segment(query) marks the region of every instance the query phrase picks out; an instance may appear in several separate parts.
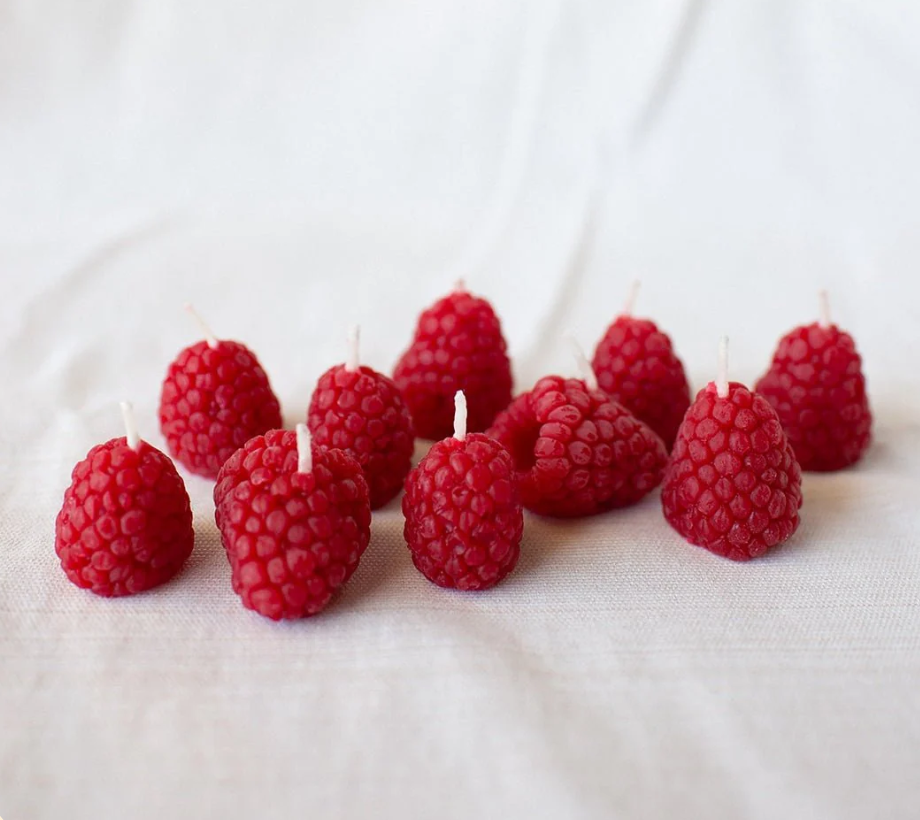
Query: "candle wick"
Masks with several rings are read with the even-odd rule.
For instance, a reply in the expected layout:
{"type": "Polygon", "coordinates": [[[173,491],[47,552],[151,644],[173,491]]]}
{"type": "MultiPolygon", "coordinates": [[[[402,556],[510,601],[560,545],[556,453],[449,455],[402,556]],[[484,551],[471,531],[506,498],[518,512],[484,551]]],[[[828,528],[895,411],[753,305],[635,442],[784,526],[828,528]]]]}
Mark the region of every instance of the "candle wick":
{"type": "Polygon", "coordinates": [[[126,401],[121,401],[120,407],[126,432],[126,443],[133,451],[138,451],[140,446],[141,440],[138,430],[132,404],[126,401]]]}
{"type": "Polygon", "coordinates": [[[360,325],[352,325],[349,330],[348,339],[348,357],[345,366],[345,370],[349,372],[354,372],[358,370],[360,365],[360,357],[359,353],[360,343],[360,325]]]}
{"type": "Polygon", "coordinates": [[[632,316],[641,286],[641,282],[637,279],[632,282],[627,294],[627,297],[622,311],[622,315],[627,317],[632,316]]]}
{"type": "Polygon", "coordinates": [[[826,289],[820,290],[818,295],[819,301],[819,324],[821,327],[826,329],[830,327],[832,323],[831,321],[829,295],[826,289]]]}
{"type": "Polygon", "coordinates": [[[301,474],[308,474],[312,472],[312,437],[305,423],[298,423],[296,426],[296,434],[298,461],[297,472],[301,474]]]}
{"type": "Polygon", "coordinates": [[[719,398],[727,398],[729,394],[728,371],[728,360],[729,340],[727,336],[723,335],[720,339],[719,344],[717,377],[716,382],[716,390],[719,398]]]}
{"type": "Polygon", "coordinates": [[[219,343],[218,340],[204,320],[191,303],[185,303],[184,308],[189,314],[199,327],[208,345],[211,349],[216,349],[219,343]]]}
{"type": "Polygon", "coordinates": [[[468,292],[468,290],[465,279],[461,277],[457,279],[454,285],[454,292],[459,293],[463,293],[468,292]]]}
{"type": "Polygon", "coordinates": [[[464,441],[467,433],[468,407],[466,398],[464,392],[461,390],[456,392],[455,397],[454,438],[460,441],[464,441]]]}
{"type": "Polygon", "coordinates": [[[572,331],[566,331],[563,335],[569,343],[583,381],[590,390],[598,390],[598,383],[596,374],[583,349],[572,331]]]}

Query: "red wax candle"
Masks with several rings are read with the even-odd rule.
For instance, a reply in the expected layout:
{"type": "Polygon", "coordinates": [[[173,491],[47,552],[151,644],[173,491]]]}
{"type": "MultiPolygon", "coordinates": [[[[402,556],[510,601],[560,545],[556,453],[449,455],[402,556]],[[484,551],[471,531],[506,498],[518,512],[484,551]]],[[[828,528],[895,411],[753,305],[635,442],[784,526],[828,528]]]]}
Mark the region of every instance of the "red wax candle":
{"type": "Polygon", "coordinates": [[[350,454],[361,466],[369,485],[371,509],[376,509],[386,504],[400,492],[410,468],[414,447],[414,433],[411,416],[399,389],[390,378],[368,367],[360,365],[358,348],[359,330],[355,327],[351,335],[349,358],[346,363],[332,367],[319,378],[308,409],[307,422],[316,445],[341,449],[350,454]]]}
{"type": "Polygon", "coordinates": [[[718,378],[699,392],[681,424],[662,487],[663,514],[674,529],[691,543],[733,560],[746,561],[787,540],[797,530],[802,497],[800,468],[775,411],[765,398],[741,384],[727,381],[727,339],[722,339],[718,378]]]}
{"type": "Polygon", "coordinates": [[[673,349],[670,338],[660,330],[653,321],[633,317],[632,312],[638,289],[638,282],[633,287],[624,310],[608,328],[597,346],[592,363],[600,388],[648,425],[661,437],[670,450],[679,426],[690,403],[690,390],[683,366],[673,349]]]}
{"type": "Polygon", "coordinates": [[[102,596],[120,596],[138,593],[164,583],[177,573],[193,549],[194,537],[189,497],[174,464],[165,454],[139,438],[130,405],[122,404],[127,435],[96,446],[73,468],[72,479],[56,521],[55,549],[67,577],[76,585],[102,596]]]}
{"type": "Polygon", "coordinates": [[[513,570],[518,561],[523,530],[523,511],[515,481],[513,460],[506,449],[495,440],[483,434],[467,432],[467,404],[462,391],[456,394],[454,435],[436,443],[409,476],[402,505],[406,520],[404,532],[415,565],[428,579],[441,586],[469,590],[481,590],[494,586],[513,570]]]}
{"type": "Polygon", "coordinates": [[[296,431],[273,430],[253,438],[226,461],[220,471],[214,493],[216,521],[231,568],[232,585],[246,607],[274,620],[299,618],[314,615],[326,607],[335,592],[352,576],[369,542],[371,518],[368,487],[359,464],[344,451],[313,446],[307,426],[299,423],[296,431]]]}
{"type": "Polygon", "coordinates": [[[850,466],[860,459],[870,443],[872,419],[860,357],[851,336],[830,321],[827,293],[821,292],[821,321],[793,329],[780,340],[769,369],[754,388],[765,397],[776,410],[803,469],[811,471],[834,471],[850,466]]]}
{"type": "Polygon", "coordinates": [[[282,424],[280,405],[272,390],[267,376],[254,354],[241,343],[217,339],[191,307],[187,308],[201,327],[206,339],[182,350],[170,365],[162,387],[159,413],[161,429],[170,453],[191,472],[215,479],[223,462],[249,439],[282,424]]]}
{"type": "Polygon", "coordinates": [[[583,380],[549,376],[539,380],[533,389],[521,395],[497,418],[488,433],[507,447],[513,456],[525,507],[540,514],[562,517],[586,516],[636,503],[660,483],[667,456],[663,442],[650,428],[598,388],[597,380],[581,349],[576,345],[576,354],[584,374],[583,380]]]}
{"type": "Polygon", "coordinates": [[[417,434],[422,438],[437,440],[450,436],[455,394],[459,389],[465,393],[469,408],[469,430],[481,433],[511,401],[512,377],[507,348],[499,320],[489,302],[473,295],[460,283],[455,291],[422,313],[410,346],[397,363],[393,379],[402,391],[411,412],[417,434]]]}

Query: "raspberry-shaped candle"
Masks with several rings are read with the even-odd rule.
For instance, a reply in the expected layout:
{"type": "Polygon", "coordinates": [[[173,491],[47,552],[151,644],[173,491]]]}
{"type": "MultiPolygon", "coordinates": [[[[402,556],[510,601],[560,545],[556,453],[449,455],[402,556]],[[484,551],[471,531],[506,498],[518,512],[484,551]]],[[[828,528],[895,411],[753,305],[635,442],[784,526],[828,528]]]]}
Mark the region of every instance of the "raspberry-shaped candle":
{"type": "Polygon", "coordinates": [[[511,399],[512,379],[510,364],[499,320],[492,307],[487,300],[471,295],[460,282],[456,290],[422,313],[411,345],[398,362],[394,372],[394,381],[402,391],[411,412],[417,435],[435,441],[450,436],[455,392],[464,391],[469,407],[469,428],[471,432],[481,432],[491,424],[497,413],[507,407],[511,399]]]}
{"type": "Polygon", "coordinates": [[[544,377],[528,392],[521,395],[498,417],[488,433],[509,449],[514,460],[525,507],[539,514],[560,517],[586,516],[636,503],[660,483],[668,454],[659,436],[601,390],[583,353],[578,347],[577,354],[585,379],[568,379],[558,376],[544,377]]]}
{"type": "Polygon", "coordinates": [[[165,582],[177,573],[194,548],[194,535],[189,497],[173,462],[163,453],[139,438],[130,405],[122,404],[127,435],[96,446],[75,467],[56,524],[55,551],[68,578],[77,586],[106,597],[122,596],[142,592],[165,582]]]}
{"type": "Polygon", "coordinates": [[[313,447],[306,425],[299,424],[296,431],[273,430],[250,440],[223,464],[214,492],[216,521],[230,564],[233,587],[246,607],[274,620],[299,618],[320,613],[338,589],[352,576],[369,542],[371,517],[367,484],[358,462],[341,450],[313,447]]]}
{"type": "Polygon", "coordinates": [[[411,417],[399,389],[392,380],[368,367],[359,365],[358,342],[358,329],[354,328],[351,335],[349,358],[345,364],[332,367],[319,378],[308,409],[307,422],[316,445],[340,449],[352,455],[362,467],[369,486],[371,508],[376,509],[386,504],[400,492],[410,468],[414,447],[414,434],[411,417]]]}
{"type": "Polygon", "coordinates": [[[480,433],[466,433],[467,407],[463,392],[457,392],[454,436],[436,443],[409,476],[402,505],[406,520],[404,532],[415,565],[427,578],[440,586],[465,590],[482,590],[494,586],[513,570],[518,561],[523,528],[523,511],[514,479],[514,466],[510,453],[495,440],[480,433]]]}
{"type": "Polygon", "coordinates": [[[662,503],[665,517],[674,529],[691,543],[733,560],[746,561],[787,540],[797,530],[802,499],[800,468],[775,411],[763,396],[753,393],[741,384],[727,381],[727,340],[723,339],[720,348],[719,378],[700,391],[689,409],[679,430],[662,489],[662,503]]]}
{"type": "Polygon", "coordinates": [[[241,343],[216,339],[191,306],[186,308],[201,326],[205,340],[184,349],[170,365],[162,387],[159,413],[161,429],[171,454],[192,472],[214,479],[226,459],[252,437],[282,425],[280,405],[272,390],[267,376],[253,353],[241,343]]]}
{"type": "Polygon", "coordinates": [[[651,320],[633,317],[632,311],[638,289],[637,282],[633,287],[624,310],[609,327],[596,348],[592,364],[600,387],[658,434],[669,449],[673,444],[677,430],[690,403],[690,390],[682,363],[675,354],[670,339],[651,320]]]}
{"type": "Polygon", "coordinates": [[[861,363],[853,338],[831,322],[826,292],[821,293],[822,318],[820,322],[796,328],[781,339],[769,369],[754,388],[763,395],[777,412],[803,470],[830,471],[842,469],[858,461],[870,443],[872,420],[861,363]]]}

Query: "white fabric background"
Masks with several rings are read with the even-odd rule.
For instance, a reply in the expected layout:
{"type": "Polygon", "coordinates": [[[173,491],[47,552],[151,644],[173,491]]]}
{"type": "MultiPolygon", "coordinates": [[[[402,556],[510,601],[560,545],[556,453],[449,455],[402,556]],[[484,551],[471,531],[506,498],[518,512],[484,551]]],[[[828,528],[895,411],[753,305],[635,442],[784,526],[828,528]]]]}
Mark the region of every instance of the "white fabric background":
{"type": "Polygon", "coordinates": [[[245,3],[201,0],[0,0],[0,517],[0,812],[6,820],[45,818],[275,817],[798,818],[916,817],[920,800],[920,572],[917,353],[920,342],[920,6],[910,0],[709,0],[625,2],[541,0],[358,0],[245,3]],[[463,274],[503,315],[520,389],[548,371],[574,372],[558,335],[570,326],[591,346],[618,309],[631,277],[643,278],[640,310],[670,331],[697,387],[710,378],[718,334],[732,336],[734,376],[755,379],[781,333],[815,316],[815,290],[830,287],[835,317],[854,333],[865,359],[877,421],[875,446],[856,470],[806,478],[803,527],[792,542],[760,561],[738,566],[682,543],[661,518],[657,493],[636,508],[576,523],[527,518],[523,560],[505,584],[484,595],[453,594],[431,586],[411,567],[397,503],[375,516],[372,545],[346,593],[320,618],[277,626],[243,610],[232,591],[212,520],[209,482],[189,476],[198,542],[187,570],[166,587],[130,600],[102,601],[69,585],[53,556],[53,521],[73,465],[92,445],[121,433],[116,401],[133,398],[146,437],[163,445],[154,421],[160,380],[174,353],[197,337],[179,306],[192,299],[220,335],[244,340],[262,357],[291,424],[302,416],[317,374],[342,357],[345,326],[362,323],[368,364],[388,371],[410,336],[414,316],[463,274]]]}

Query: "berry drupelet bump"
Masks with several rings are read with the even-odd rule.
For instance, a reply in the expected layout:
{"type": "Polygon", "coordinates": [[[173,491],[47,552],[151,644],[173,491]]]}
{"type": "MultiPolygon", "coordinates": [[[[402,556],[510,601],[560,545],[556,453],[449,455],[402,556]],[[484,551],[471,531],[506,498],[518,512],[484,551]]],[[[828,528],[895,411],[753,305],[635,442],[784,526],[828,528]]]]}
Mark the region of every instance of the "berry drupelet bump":
{"type": "Polygon", "coordinates": [[[402,392],[411,412],[417,434],[424,439],[439,440],[451,435],[454,395],[459,389],[465,393],[469,406],[469,428],[471,432],[482,432],[511,401],[512,377],[506,342],[502,334],[500,322],[491,305],[484,299],[471,295],[460,282],[456,290],[422,313],[411,345],[397,363],[393,379],[402,392]]]}
{"type": "Polygon", "coordinates": [[[495,421],[488,434],[507,447],[513,457],[524,506],[539,514],[560,517],[586,516],[636,503],[660,483],[668,454],[659,436],[600,389],[585,355],[576,344],[576,356],[584,374],[584,379],[568,379],[558,376],[543,377],[530,391],[519,396],[495,421]]]}
{"type": "Polygon", "coordinates": [[[162,387],[159,414],[161,428],[170,453],[191,472],[213,479],[226,459],[252,437],[281,426],[280,404],[272,391],[267,375],[252,352],[241,343],[216,339],[191,306],[187,308],[202,328],[205,340],[184,349],[170,365],[162,387]]]}
{"type": "Polygon", "coordinates": [[[189,497],[173,462],[163,453],[139,438],[130,405],[122,404],[127,435],[96,446],[75,467],[56,522],[55,551],[68,578],[77,586],[106,597],[123,596],[141,592],[166,582],[178,572],[193,550],[194,535],[189,497]]]}
{"type": "Polygon", "coordinates": [[[775,411],[764,397],[737,383],[727,381],[727,340],[723,339],[720,349],[719,377],[699,392],[681,424],[663,483],[662,500],[664,515],[673,528],[689,542],[735,561],[747,561],[786,541],[797,530],[802,497],[800,468],[775,411]]]}
{"type": "Polygon", "coordinates": [[[386,504],[400,492],[410,469],[414,447],[414,432],[411,417],[399,389],[390,378],[368,367],[359,365],[358,344],[358,327],[351,332],[349,362],[330,368],[319,378],[308,409],[307,420],[315,445],[340,449],[351,455],[361,466],[369,486],[371,508],[376,509],[386,504]]]}
{"type": "Polygon", "coordinates": [[[352,576],[369,542],[371,518],[368,487],[359,464],[341,450],[313,447],[306,425],[299,424],[296,431],[273,430],[253,438],[229,458],[222,467],[214,491],[216,521],[231,568],[232,585],[246,607],[274,620],[299,618],[318,614],[329,602],[335,592],[352,576]]]}
{"type": "Polygon", "coordinates": [[[870,443],[872,420],[861,363],[853,338],[831,322],[826,292],[821,293],[822,318],[819,322],[795,328],[781,339],[769,369],[756,385],[755,390],[766,398],[776,411],[803,470],[814,471],[834,471],[850,466],[860,459],[870,443]]]}
{"type": "Polygon", "coordinates": [[[651,320],[633,317],[632,310],[638,288],[638,282],[633,286],[625,309],[608,328],[595,350],[592,365],[597,377],[599,387],[655,431],[670,450],[678,428],[690,403],[690,389],[682,363],[675,353],[670,340],[651,320]]]}
{"type": "Polygon", "coordinates": [[[494,586],[513,570],[518,561],[523,530],[523,511],[515,481],[513,460],[506,449],[493,439],[480,433],[466,433],[467,409],[463,393],[456,394],[455,435],[436,443],[408,477],[402,505],[406,521],[404,534],[415,565],[429,580],[441,586],[466,590],[482,590],[494,586]]]}

